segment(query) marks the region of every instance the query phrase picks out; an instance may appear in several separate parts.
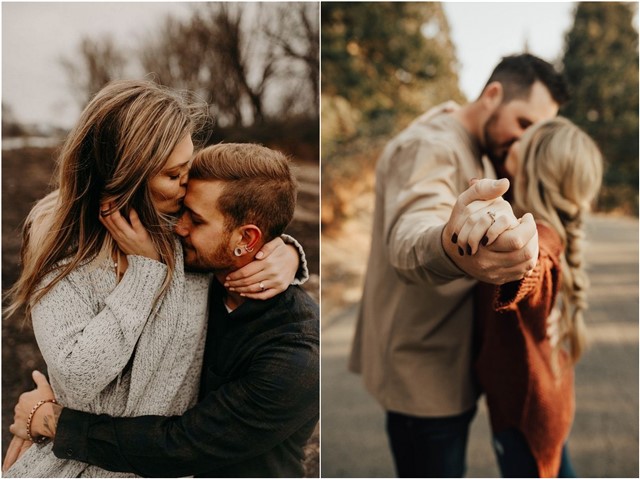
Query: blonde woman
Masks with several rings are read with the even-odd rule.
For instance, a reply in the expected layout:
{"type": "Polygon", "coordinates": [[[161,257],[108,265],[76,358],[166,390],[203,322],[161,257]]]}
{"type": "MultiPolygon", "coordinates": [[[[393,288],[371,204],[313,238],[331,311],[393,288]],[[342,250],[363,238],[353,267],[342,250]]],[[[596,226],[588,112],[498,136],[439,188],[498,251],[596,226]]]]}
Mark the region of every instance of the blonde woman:
{"type": "MultiPolygon", "coordinates": [[[[209,276],[185,272],[181,245],[172,231],[185,194],[189,167],[194,148],[193,139],[203,130],[206,105],[192,103],[186,96],[144,81],[122,81],[109,84],[91,100],[64,144],[59,157],[59,188],[36,205],[26,222],[22,254],[23,272],[11,292],[10,315],[23,308],[31,319],[56,397],[64,404],[84,411],[122,416],[180,414],[196,403],[205,336],[209,276]],[[133,241],[113,241],[125,229],[133,241]]],[[[287,288],[299,265],[296,251],[283,247],[279,238],[262,251],[269,258],[245,267],[244,281],[232,281],[230,286],[251,285],[237,290],[259,299],[271,297],[287,288]]],[[[56,459],[47,443],[32,445],[4,475],[8,477],[112,477],[116,474],[81,462],[56,459]]]]}
{"type": "MultiPolygon", "coordinates": [[[[477,376],[486,395],[494,438],[494,446],[503,477],[575,477],[566,447],[574,412],[573,366],[584,349],[584,333],[583,312],[586,307],[587,280],[582,258],[583,220],[600,187],[602,175],[602,160],[600,152],[591,138],[565,118],[556,118],[530,127],[519,142],[513,145],[505,164],[506,170],[513,179],[513,209],[516,216],[532,212],[538,228],[539,256],[535,268],[522,280],[500,286],[481,284],[476,289],[476,314],[480,346],[476,366],[477,376]],[[547,319],[555,308],[559,310],[558,329],[553,341],[547,334],[547,319]]],[[[487,228],[475,230],[472,236],[464,235],[473,252],[494,238],[499,223],[492,217],[487,228]]]]}

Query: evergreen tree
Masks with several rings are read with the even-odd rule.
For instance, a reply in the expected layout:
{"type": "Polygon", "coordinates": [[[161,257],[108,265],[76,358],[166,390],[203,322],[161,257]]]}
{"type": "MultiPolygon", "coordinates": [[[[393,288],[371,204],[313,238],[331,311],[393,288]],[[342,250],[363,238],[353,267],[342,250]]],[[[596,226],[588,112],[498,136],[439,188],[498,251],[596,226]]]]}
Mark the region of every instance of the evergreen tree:
{"type": "Polygon", "coordinates": [[[459,88],[457,59],[441,2],[321,2],[321,47],[322,179],[323,225],[333,223],[335,219],[348,216],[353,196],[366,189],[367,181],[362,181],[373,168],[383,145],[393,133],[401,129],[422,112],[446,100],[466,101],[459,88]]]}
{"type": "Polygon", "coordinates": [[[464,100],[458,86],[457,67],[454,48],[449,36],[449,27],[440,3],[385,2],[381,3],[355,3],[322,2],[321,7],[322,76],[321,85],[323,95],[344,97],[353,108],[364,115],[363,121],[385,118],[397,120],[398,115],[408,118],[445,99],[464,100]]]}
{"type": "Polygon", "coordinates": [[[615,206],[614,202],[620,200],[626,190],[631,197],[637,215],[638,167],[638,107],[638,33],[631,22],[637,7],[635,3],[594,2],[579,2],[576,7],[574,24],[566,37],[566,48],[563,60],[565,74],[571,89],[572,98],[562,112],[592,136],[600,147],[605,158],[605,171],[604,206],[615,206]]]}

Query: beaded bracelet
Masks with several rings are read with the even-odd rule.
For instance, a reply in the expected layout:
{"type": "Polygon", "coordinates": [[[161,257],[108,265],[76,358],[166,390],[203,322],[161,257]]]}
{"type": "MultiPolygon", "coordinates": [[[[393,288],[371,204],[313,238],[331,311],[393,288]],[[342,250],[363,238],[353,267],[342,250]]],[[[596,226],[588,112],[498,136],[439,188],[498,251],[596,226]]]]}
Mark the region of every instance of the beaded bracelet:
{"type": "Polygon", "coordinates": [[[39,407],[46,403],[53,403],[57,404],[57,401],[54,399],[44,399],[46,400],[41,400],[34,405],[29,414],[27,420],[26,428],[26,432],[28,439],[34,443],[42,443],[49,439],[45,436],[40,436],[37,440],[32,437],[31,432],[31,425],[32,419],[35,413],[39,407]]]}

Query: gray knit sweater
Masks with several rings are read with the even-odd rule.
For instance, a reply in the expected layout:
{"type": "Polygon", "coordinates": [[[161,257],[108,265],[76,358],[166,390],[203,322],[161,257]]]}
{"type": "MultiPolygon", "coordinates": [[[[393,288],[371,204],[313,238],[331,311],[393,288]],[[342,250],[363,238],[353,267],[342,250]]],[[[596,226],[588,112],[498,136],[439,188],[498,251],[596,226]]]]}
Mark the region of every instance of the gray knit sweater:
{"type": "MultiPolygon", "coordinates": [[[[161,263],[141,256],[126,256],[130,266],[118,284],[111,262],[95,260],[79,267],[61,281],[33,307],[32,316],[36,339],[47,365],[51,384],[59,401],[66,406],[84,411],[121,416],[181,414],[196,402],[206,330],[207,293],[210,275],[184,273],[182,247],[176,241],[176,267],[170,286],[163,296],[154,304],[166,276],[167,266],[161,263]]],[[[4,475],[8,477],[127,477],[132,475],[114,473],[84,463],[56,458],[51,451],[52,444],[32,446],[4,475]]],[[[46,277],[43,286],[53,278],[46,277]]]]}

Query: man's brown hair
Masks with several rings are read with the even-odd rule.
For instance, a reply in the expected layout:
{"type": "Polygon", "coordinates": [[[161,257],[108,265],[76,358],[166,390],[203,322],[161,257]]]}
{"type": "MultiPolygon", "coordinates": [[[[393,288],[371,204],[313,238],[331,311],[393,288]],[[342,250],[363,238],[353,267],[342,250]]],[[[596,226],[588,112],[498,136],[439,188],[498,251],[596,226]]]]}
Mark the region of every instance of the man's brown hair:
{"type": "Polygon", "coordinates": [[[495,68],[485,86],[497,81],[503,85],[503,102],[506,103],[517,98],[528,98],[533,84],[537,81],[541,82],[548,90],[554,101],[561,107],[568,101],[570,96],[565,78],[549,63],[531,54],[526,53],[517,55],[505,56],[495,68]]]}
{"type": "Polygon", "coordinates": [[[222,180],[225,184],[218,201],[218,207],[225,216],[225,224],[227,231],[246,224],[254,224],[259,227],[265,236],[264,240],[267,242],[283,233],[293,217],[296,202],[297,186],[296,181],[291,171],[288,158],[280,152],[255,144],[228,143],[211,146],[200,151],[194,158],[190,173],[190,178],[204,180],[222,180]]]}

